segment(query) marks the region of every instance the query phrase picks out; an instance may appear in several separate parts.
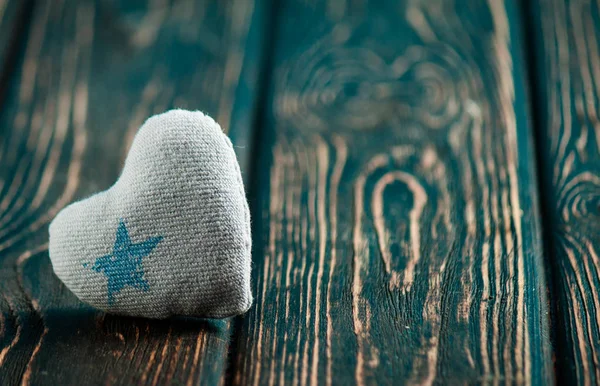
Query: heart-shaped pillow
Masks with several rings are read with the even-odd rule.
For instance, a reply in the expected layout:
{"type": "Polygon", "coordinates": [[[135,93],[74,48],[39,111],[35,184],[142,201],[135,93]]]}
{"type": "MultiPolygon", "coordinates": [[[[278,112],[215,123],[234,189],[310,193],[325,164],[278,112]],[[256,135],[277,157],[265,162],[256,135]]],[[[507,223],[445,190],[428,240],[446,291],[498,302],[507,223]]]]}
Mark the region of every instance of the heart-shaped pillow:
{"type": "Polygon", "coordinates": [[[215,318],[227,317],[245,312],[251,304],[250,281],[251,249],[250,216],[238,163],[231,143],[214,120],[200,112],[174,110],[149,118],[136,134],[121,175],[114,185],[107,190],[65,207],[50,224],[49,252],[54,271],[67,287],[83,301],[108,312],[156,318],[181,315],[215,318]]]}

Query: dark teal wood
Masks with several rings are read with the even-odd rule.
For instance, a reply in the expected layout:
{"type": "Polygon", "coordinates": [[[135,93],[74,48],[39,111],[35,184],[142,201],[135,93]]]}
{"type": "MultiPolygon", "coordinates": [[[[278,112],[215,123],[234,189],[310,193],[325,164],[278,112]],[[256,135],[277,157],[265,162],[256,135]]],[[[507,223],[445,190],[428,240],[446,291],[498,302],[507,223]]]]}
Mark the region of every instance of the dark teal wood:
{"type": "Polygon", "coordinates": [[[313,1],[285,0],[278,3],[274,56],[265,116],[261,123],[254,210],[255,259],[253,268],[255,304],[241,323],[233,363],[235,384],[490,384],[503,383],[551,385],[553,381],[549,327],[531,127],[525,85],[520,3],[516,1],[313,1]]]}
{"type": "Polygon", "coordinates": [[[300,1],[124,1],[47,1],[27,2],[0,0],[0,343],[0,384],[211,384],[484,383],[552,384],[554,359],[559,384],[594,384],[600,382],[599,251],[600,144],[597,115],[600,18],[599,4],[582,0],[537,0],[524,7],[519,1],[300,1]],[[57,211],[69,202],[107,188],[117,177],[133,134],[147,116],[172,107],[200,108],[216,118],[232,138],[247,181],[254,162],[253,216],[255,245],[253,279],[256,304],[239,322],[184,319],[157,321],[105,315],[81,304],[53,275],[47,254],[47,225],[57,211]],[[531,125],[536,117],[542,193],[546,217],[552,287],[546,286],[531,125]],[[258,124],[259,148],[254,151],[252,131],[261,70],[267,76],[265,112],[258,124]],[[532,84],[525,87],[525,39],[530,50],[532,84]],[[272,68],[263,68],[262,49],[273,39],[272,68]],[[548,292],[555,307],[552,335],[548,318],[548,292]],[[273,12],[273,34],[262,30],[273,12]],[[529,110],[527,87],[533,89],[533,115],[529,110]]]}
{"type": "Polygon", "coordinates": [[[553,300],[555,304],[556,368],[559,383],[588,385],[600,383],[600,132],[600,125],[598,108],[600,95],[600,8],[598,3],[581,0],[538,0],[532,2],[530,23],[532,34],[533,61],[532,66],[538,123],[538,146],[541,156],[540,173],[543,181],[542,189],[547,217],[549,260],[553,273],[553,300]]]}
{"type": "MultiPolygon", "coordinates": [[[[48,224],[56,213],[69,202],[109,187],[117,178],[133,135],[148,116],[175,107],[203,110],[213,116],[231,136],[239,154],[244,176],[249,171],[247,157],[251,152],[251,133],[262,42],[263,14],[261,1],[76,1],[36,1],[30,28],[26,32],[0,115],[0,384],[191,384],[223,382],[232,322],[183,319],[156,321],[105,315],[84,305],[60,283],[52,271],[47,252],[48,224]]],[[[0,33],[0,42],[7,41],[0,33]]]]}
{"type": "MultiPolygon", "coordinates": [[[[32,3],[28,0],[0,0],[0,74],[5,74],[6,76],[0,78],[5,80],[9,73],[4,70],[9,63],[9,59],[11,56],[11,49],[15,48],[21,35],[23,25],[27,25],[27,17],[29,16],[27,9],[32,3]]],[[[0,84],[0,92],[3,91],[1,82],[0,84]]]]}

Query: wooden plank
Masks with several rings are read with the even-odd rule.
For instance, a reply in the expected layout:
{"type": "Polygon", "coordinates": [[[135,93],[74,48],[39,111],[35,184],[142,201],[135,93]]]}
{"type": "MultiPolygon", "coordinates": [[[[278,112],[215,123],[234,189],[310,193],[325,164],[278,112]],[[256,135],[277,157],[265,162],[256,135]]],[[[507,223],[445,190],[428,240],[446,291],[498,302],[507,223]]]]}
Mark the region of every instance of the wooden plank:
{"type": "Polygon", "coordinates": [[[12,73],[14,61],[19,45],[25,37],[25,26],[27,26],[30,15],[28,11],[31,2],[28,0],[21,1],[17,0],[0,0],[0,106],[5,95],[8,81],[12,73]]]}
{"type": "Polygon", "coordinates": [[[600,95],[600,8],[598,3],[579,0],[538,0],[531,5],[532,45],[535,50],[534,74],[539,128],[538,143],[542,160],[540,170],[542,177],[550,248],[553,272],[553,298],[557,305],[555,312],[557,349],[555,354],[559,384],[598,384],[600,380],[600,281],[600,155],[600,129],[598,115],[598,99],[600,95]]]}
{"type": "Polygon", "coordinates": [[[10,49],[14,42],[19,36],[19,26],[25,22],[24,18],[29,1],[7,0],[0,0],[0,71],[4,65],[5,65],[10,53],[10,49]]]}
{"type": "Polygon", "coordinates": [[[236,384],[313,384],[494,383],[553,384],[536,180],[532,160],[532,143],[524,81],[518,1],[313,1],[287,0],[280,3],[272,82],[263,130],[256,187],[254,280],[256,304],[244,320],[236,345],[236,384]]]}
{"type": "Polygon", "coordinates": [[[262,10],[260,3],[243,0],[221,1],[65,1],[37,1],[29,34],[0,117],[0,299],[0,384],[166,384],[196,384],[200,381],[215,384],[222,381],[227,360],[231,322],[180,318],[166,321],[156,321],[105,315],[82,304],[53,275],[47,252],[47,225],[56,213],[69,202],[107,188],[116,180],[130,143],[137,129],[149,115],[174,107],[201,109],[216,118],[230,135],[240,154],[244,174],[249,169],[247,160],[261,41],[262,10]]]}

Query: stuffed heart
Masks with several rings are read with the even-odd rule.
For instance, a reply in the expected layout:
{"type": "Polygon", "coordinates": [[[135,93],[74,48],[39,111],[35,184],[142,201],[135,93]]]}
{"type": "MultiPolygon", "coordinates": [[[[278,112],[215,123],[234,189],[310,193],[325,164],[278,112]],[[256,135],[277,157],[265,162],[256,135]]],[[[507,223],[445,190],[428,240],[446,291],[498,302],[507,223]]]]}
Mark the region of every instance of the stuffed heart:
{"type": "Polygon", "coordinates": [[[83,301],[108,312],[155,318],[182,315],[215,318],[227,317],[245,312],[251,304],[250,281],[251,248],[250,217],[239,166],[231,143],[215,121],[200,112],[173,110],[147,120],[136,135],[128,155],[121,175],[114,185],[107,190],[65,207],[50,224],[49,252],[54,271],[67,287],[83,301]]]}

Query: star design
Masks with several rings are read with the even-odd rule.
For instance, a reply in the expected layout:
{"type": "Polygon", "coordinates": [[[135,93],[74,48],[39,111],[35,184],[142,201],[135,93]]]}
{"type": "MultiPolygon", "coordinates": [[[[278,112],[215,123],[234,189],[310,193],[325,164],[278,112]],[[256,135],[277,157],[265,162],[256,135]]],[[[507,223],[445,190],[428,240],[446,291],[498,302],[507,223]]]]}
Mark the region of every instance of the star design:
{"type": "Polygon", "coordinates": [[[148,282],[144,279],[144,273],[142,265],[142,259],[150,254],[163,238],[162,236],[148,238],[147,240],[136,244],[132,243],[127,228],[123,219],[120,219],[112,254],[97,258],[91,268],[97,272],[104,273],[108,280],[107,286],[108,292],[108,302],[109,306],[114,304],[115,296],[126,286],[130,286],[147,292],[149,288],[148,282]]]}

